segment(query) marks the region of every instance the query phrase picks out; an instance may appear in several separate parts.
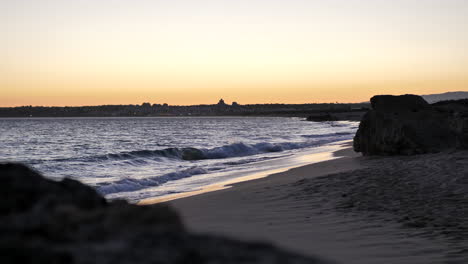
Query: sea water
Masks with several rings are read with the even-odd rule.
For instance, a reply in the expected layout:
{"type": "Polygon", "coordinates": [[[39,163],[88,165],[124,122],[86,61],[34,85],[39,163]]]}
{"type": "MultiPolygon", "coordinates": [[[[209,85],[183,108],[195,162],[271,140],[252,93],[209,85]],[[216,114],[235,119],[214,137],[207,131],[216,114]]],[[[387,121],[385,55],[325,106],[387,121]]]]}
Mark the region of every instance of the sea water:
{"type": "Polygon", "coordinates": [[[282,167],[291,166],[298,157],[317,152],[330,151],[327,147],[342,141],[352,139],[358,126],[357,122],[340,121],[332,122],[307,122],[300,118],[278,117],[154,117],[146,118],[10,118],[0,119],[0,162],[23,162],[50,178],[57,179],[70,177],[92,186],[100,193],[111,199],[120,198],[135,202],[142,199],[193,191],[208,185],[243,176],[247,174],[282,167]]]}

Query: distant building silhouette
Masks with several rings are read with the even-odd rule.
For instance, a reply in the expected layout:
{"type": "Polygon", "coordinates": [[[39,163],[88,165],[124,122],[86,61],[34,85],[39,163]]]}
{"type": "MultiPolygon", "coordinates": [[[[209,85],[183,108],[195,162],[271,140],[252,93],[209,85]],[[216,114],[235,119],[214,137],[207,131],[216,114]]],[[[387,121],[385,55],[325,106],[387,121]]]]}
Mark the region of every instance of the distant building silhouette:
{"type": "Polygon", "coordinates": [[[224,106],[226,105],[225,101],[222,99],[220,99],[217,105],[224,106]]]}
{"type": "Polygon", "coordinates": [[[142,104],[134,105],[112,105],[90,106],[68,107],[44,107],[40,106],[34,107],[29,106],[17,107],[0,107],[0,117],[102,117],[111,117],[120,116],[124,117],[135,116],[241,116],[295,116],[304,117],[328,113],[332,115],[339,112],[342,112],[351,117],[356,116],[356,120],[360,120],[360,113],[365,113],[370,106],[370,103],[346,104],[253,104],[239,105],[236,101],[228,105],[222,98],[217,104],[203,105],[173,106],[166,104],[168,103],[151,105],[146,102],[142,104]]]}

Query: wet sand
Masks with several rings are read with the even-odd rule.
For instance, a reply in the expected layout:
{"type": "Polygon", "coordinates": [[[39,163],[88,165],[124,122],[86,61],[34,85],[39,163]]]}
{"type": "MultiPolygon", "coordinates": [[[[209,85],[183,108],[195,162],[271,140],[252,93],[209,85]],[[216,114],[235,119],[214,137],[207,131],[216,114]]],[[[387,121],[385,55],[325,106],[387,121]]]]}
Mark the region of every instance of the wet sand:
{"type": "Polygon", "coordinates": [[[238,239],[267,241],[281,247],[304,255],[317,256],[340,263],[468,263],[467,239],[468,205],[468,179],[464,177],[468,163],[467,153],[459,152],[392,158],[369,158],[361,157],[348,148],[334,153],[341,158],[296,168],[260,179],[235,184],[233,188],[225,189],[168,202],[179,211],[189,229],[196,232],[225,235],[238,239]]]}

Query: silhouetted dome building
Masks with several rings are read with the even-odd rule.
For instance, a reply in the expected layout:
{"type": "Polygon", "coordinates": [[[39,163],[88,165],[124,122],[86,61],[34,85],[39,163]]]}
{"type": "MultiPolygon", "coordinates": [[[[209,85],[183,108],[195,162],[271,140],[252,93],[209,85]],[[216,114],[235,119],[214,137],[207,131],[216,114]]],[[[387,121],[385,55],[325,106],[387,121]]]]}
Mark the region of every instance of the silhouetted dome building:
{"type": "Polygon", "coordinates": [[[224,105],[222,106],[226,105],[225,101],[222,99],[220,99],[217,105],[224,105]]]}
{"type": "Polygon", "coordinates": [[[238,106],[240,105],[236,102],[232,102],[232,106],[238,106]]]}

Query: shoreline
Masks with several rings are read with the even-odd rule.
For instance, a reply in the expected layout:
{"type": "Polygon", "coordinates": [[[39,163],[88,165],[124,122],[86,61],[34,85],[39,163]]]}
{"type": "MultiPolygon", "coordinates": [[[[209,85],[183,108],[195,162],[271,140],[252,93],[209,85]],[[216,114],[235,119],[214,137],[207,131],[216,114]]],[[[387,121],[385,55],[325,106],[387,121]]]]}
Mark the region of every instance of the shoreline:
{"type": "MultiPolygon", "coordinates": [[[[330,221],[327,217],[314,223],[313,226],[317,225],[313,231],[314,235],[319,235],[320,239],[311,238],[308,234],[310,225],[304,221],[311,221],[310,215],[299,215],[304,213],[301,206],[295,205],[283,198],[289,196],[288,191],[284,186],[301,180],[306,177],[321,177],[332,174],[363,168],[360,163],[360,155],[354,152],[350,146],[351,142],[347,142],[341,149],[331,152],[333,159],[288,169],[278,173],[269,174],[265,177],[233,184],[231,188],[222,189],[164,202],[176,210],[181,216],[184,223],[191,232],[217,235],[230,237],[241,241],[250,242],[263,241],[295,253],[307,256],[316,256],[334,263],[351,263],[340,259],[335,259],[330,256],[337,243],[325,243],[325,249],[317,245],[329,235],[324,231],[334,227],[339,220],[333,219],[330,224],[324,223],[330,221]],[[310,244],[315,244],[311,251],[310,244]]],[[[345,252],[353,257],[352,250],[346,250],[347,244],[343,245],[338,243],[340,248],[336,250],[345,252]]]]}
{"type": "Polygon", "coordinates": [[[219,191],[227,189],[234,188],[239,184],[269,177],[294,169],[318,163],[330,161],[332,160],[350,156],[352,151],[351,148],[352,140],[344,140],[346,141],[335,142],[331,144],[318,147],[335,147],[335,149],[328,151],[303,155],[295,158],[306,160],[300,164],[291,166],[287,166],[253,173],[247,173],[246,175],[205,186],[199,190],[173,194],[160,197],[156,197],[143,199],[137,202],[137,205],[147,205],[167,202],[179,199],[187,198],[207,193],[219,191]]]}
{"type": "Polygon", "coordinates": [[[465,151],[411,156],[381,157],[361,157],[348,148],[334,153],[344,157],[295,168],[263,178],[234,184],[234,187],[166,202],[178,211],[188,229],[197,233],[226,236],[243,241],[264,241],[298,254],[318,257],[338,263],[422,263],[466,263],[468,259],[465,234],[466,230],[465,207],[460,182],[465,180],[462,175],[468,171],[468,159],[465,151]],[[453,171],[447,171],[447,166],[451,166],[453,171]],[[454,192],[448,192],[452,187],[454,192]]]}

